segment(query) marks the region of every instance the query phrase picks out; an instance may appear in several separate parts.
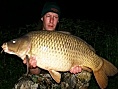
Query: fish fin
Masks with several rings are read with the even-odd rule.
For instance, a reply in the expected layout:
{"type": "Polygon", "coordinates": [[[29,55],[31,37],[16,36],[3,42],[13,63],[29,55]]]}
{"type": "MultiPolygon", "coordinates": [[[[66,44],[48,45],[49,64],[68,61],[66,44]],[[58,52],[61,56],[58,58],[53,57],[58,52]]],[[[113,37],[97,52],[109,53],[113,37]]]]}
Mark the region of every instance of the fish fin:
{"type": "Polygon", "coordinates": [[[85,66],[82,66],[82,69],[88,71],[88,72],[92,72],[93,71],[89,68],[85,66]]]}
{"type": "Polygon", "coordinates": [[[49,72],[53,79],[58,83],[60,83],[61,75],[59,72],[53,70],[49,70],[49,72]]]}
{"type": "Polygon", "coordinates": [[[118,73],[118,69],[111,63],[108,61],[104,59],[103,58],[104,62],[104,66],[105,72],[107,76],[113,76],[118,73]]]}
{"type": "Polygon", "coordinates": [[[57,31],[65,34],[69,34],[70,36],[71,33],[67,31],[57,31]]]}
{"type": "Polygon", "coordinates": [[[111,63],[104,59],[103,60],[103,64],[101,68],[97,71],[93,71],[95,77],[97,82],[101,89],[105,89],[107,87],[108,83],[108,77],[106,76],[112,76],[118,73],[118,69],[111,63]]]}

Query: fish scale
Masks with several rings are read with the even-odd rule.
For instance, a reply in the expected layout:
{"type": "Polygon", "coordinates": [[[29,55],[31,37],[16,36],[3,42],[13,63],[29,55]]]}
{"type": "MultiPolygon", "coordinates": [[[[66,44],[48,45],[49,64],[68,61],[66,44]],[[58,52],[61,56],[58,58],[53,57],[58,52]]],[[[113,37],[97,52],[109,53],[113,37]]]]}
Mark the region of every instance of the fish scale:
{"type": "MultiPolygon", "coordinates": [[[[71,60],[72,62],[72,60],[76,60],[77,56],[78,55],[74,56],[73,49],[76,49],[78,47],[74,46],[74,47],[70,45],[73,45],[69,43],[73,41],[70,39],[72,38],[68,39],[68,35],[66,36],[64,36],[65,40],[66,41],[62,41],[63,39],[63,36],[62,38],[60,33],[59,37],[54,38],[55,36],[55,34],[52,38],[52,35],[48,35],[50,34],[46,35],[44,39],[45,41],[44,41],[40,41],[41,46],[38,47],[41,47],[42,46],[45,50],[47,46],[47,49],[51,49],[52,50],[47,50],[41,54],[45,54],[45,55],[41,56],[42,58],[38,58],[38,59],[42,59],[43,58],[43,56],[45,56],[46,59],[46,53],[47,54],[50,54],[47,56],[47,60],[51,55],[51,58],[54,59],[56,59],[57,62],[59,59],[59,62],[61,58],[64,62],[61,62],[62,63],[64,63],[64,66],[67,66],[67,63],[65,61],[71,60]],[[51,38],[51,40],[47,39],[45,40],[45,38],[48,38],[46,37],[51,38]],[[47,44],[48,45],[43,45],[43,44],[47,44]],[[63,59],[67,59],[66,60],[64,61],[64,60],[63,59]],[[52,46],[53,48],[54,49],[51,48],[52,46]],[[57,45],[52,45],[55,44],[57,45]],[[69,51],[64,51],[67,50],[69,51]],[[53,49],[53,53],[52,51],[53,49]],[[56,58],[55,56],[56,54],[56,58]],[[52,58],[53,57],[55,58],[52,58]]],[[[40,53],[42,52],[42,48],[39,52],[33,52],[31,53],[36,53],[34,54],[38,53],[38,56],[40,51],[40,53]]],[[[35,50],[35,43],[33,47],[35,50]]],[[[54,62],[52,63],[55,63],[54,60],[52,60],[54,62]]],[[[77,42],[76,39],[75,42],[77,42]]],[[[58,71],[60,69],[59,67],[58,71]]],[[[43,36],[45,35],[44,33],[43,36]]],[[[46,62],[45,64],[47,65],[46,62]]],[[[33,39],[35,39],[34,37],[33,39]]],[[[50,60],[52,59],[48,59],[50,60]]],[[[54,64],[53,66],[55,66],[54,64]]],[[[40,39],[40,36],[39,37],[40,39]]],[[[75,53],[75,50],[74,51],[75,53]]]]}
{"type": "Polygon", "coordinates": [[[21,37],[16,40],[15,41],[14,45],[12,41],[9,41],[5,43],[3,43],[2,47],[4,51],[5,52],[19,56],[23,61],[28,54],[29,58],[34,58],[29,60],[31,60],[35,59],[37,62],[37,66],[48,71],[54,80],[58,83],[61,81],[61,74],[58,72],[65,72],[71,70],[71,68],[75,67],[76,66],[81,66],[83,70],[87,70],[88,71],[92,70],[93,73],[99,86],[103,89],[107,87],[108,83],[107,75],[108,76],[112,76],[118,73],[118,69],[111,63],[105,59],[97,55],[92,47],[86,42],[80,38],[70,34],[66,34],[65,32],[53,31],[32,31],[21,37]]]}

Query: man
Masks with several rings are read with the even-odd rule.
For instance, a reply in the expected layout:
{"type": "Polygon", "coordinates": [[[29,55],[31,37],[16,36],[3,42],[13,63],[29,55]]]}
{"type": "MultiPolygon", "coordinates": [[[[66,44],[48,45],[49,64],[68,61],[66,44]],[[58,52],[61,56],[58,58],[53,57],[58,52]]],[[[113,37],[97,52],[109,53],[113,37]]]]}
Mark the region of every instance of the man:
{"type": "MultiPolygon", "coordinates": [[[[68,85],[67,87],[71,88],[69,89],[75,89],[73,88],[78,87],[80,89],[85,89],[85,87],[88,87],[88,82],[89,81],[91,76],[88,72],[84,71],[82,71],[81,67],[77,66],[74,67],[70,69],[70,72],[66,73],[62,73],[62,76],[63,80],[62,78],[63,85],[61,82],[61,85],[57,85],[57,86],[61,86],[62,87],[66,85],[68,85]],[[88,80],[86,79],[88,78],[88,80]],[[82,73],[79,73],[80,72],[82,73]]],[[[41,15],[41,19],[43,24],[42,29],[42,30],[55,31],[58,23],[59,23],[60,15],[60,9],[58,5],[54,2],[48,2],[44,5],[41,15]]],[[[42,70],[37,67],[33,67],[35,68],[31,68],[30,71],[31,74],[38,74],[36,75],[40,74],[41,71],[42,70]]],[[[26,60],[23,62],[26,63],[26,60]]],[[[64,89],[66,89],[65,87],[64,89]]]]}
{"type": "Polygon", "coordinates": [[[55,30],[58,23],[59,23],[60,13],[60,9],[56,4],[55,2],[49,2],[51,3],[46,3],[44,6],[43,11],[42,9],[41,19],[43,22],[43,28],[41,29],[45,30],[54,31],[55,30]]]}
{"type": "MultiPolygon", "coordinates": [[[[58,5],[54,2],[48,2],[44,5],[41,15],[41,19],[43,23],[42,30],[55,31],[58,23],[59,23],[60,13],[60,9],[58,5]]],[[[75,74],[76,73],[81,72],[81,67],[75,67],[77,66],[73,67],[70,71],[70,72],[75,74]]],[[[36,69],[38,68],[32,68],[34,69],[30,69],[30,73],[35,74],[39,74],[40,70],[36,69]]],[[[26,62],[25,60],[24,63],[26,62]]]]}

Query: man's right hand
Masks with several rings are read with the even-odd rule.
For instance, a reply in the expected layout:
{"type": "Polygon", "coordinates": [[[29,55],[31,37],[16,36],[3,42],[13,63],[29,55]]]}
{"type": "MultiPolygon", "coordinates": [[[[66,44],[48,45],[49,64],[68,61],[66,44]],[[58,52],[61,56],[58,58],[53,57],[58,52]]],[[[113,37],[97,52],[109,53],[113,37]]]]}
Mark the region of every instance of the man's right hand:
{"type": "MultiPolygon", "coordinates": [[[[29,70],[30,72],[29,73],[33,74],[37,74],[37,75],[42,71],[39,69],[40,68],[35,65],[32,65],[36,63],[35,60],[36,59],[30,58],[29,63],[29,70]],[[33,61],[34,61],[34,62],[33,63],[33,61]]],[[[23,61],[24,64],[27,64],[27,60],[25,58],[23,61]]]]}

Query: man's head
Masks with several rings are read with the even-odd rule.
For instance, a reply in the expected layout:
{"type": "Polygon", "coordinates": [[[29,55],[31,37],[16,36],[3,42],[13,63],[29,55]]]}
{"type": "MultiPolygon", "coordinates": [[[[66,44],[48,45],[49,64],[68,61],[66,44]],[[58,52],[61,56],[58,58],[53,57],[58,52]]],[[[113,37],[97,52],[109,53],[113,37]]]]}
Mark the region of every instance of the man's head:
{"type": "Polygon", "coordinates": [[[56,27],[58,22],[59,22],[60,13],[60,9],[58,5],[54,2],[48,2],[44,5],[41,15],[41,19],[43,22],[43,30],[48,30],[52,31],[55,30],[56,27]]]}

